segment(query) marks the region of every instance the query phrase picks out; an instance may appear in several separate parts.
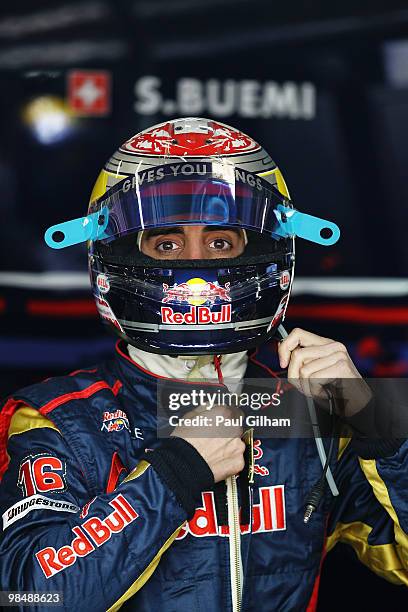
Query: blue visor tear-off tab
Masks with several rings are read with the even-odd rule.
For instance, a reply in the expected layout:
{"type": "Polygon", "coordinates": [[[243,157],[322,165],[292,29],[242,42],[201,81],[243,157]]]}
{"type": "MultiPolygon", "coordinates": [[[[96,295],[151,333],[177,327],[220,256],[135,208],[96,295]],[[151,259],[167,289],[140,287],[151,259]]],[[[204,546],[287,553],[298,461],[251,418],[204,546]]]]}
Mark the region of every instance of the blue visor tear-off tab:
{"type": "Polygon", "coordinates": [[[340,229],[335,223],[304,213],[302,213],[292,208],[278,205],[275,214],[279,223],[279,227],[275,229],[273,233],[281,237],[291,237],[295,236],[326,246],[330,246],[334,244],[339,240],[340,234],[340,229]]]}
{"type": "Polygon", "coordinates": [[[109,217],[109,211],[106,206],[97,212],[86,216],[68,221],[52,226],[46,230],[44,237],[46,244],[53,249],[60,249],[92,240],[103,239],[105,230],[107,226],[109,217]]]}

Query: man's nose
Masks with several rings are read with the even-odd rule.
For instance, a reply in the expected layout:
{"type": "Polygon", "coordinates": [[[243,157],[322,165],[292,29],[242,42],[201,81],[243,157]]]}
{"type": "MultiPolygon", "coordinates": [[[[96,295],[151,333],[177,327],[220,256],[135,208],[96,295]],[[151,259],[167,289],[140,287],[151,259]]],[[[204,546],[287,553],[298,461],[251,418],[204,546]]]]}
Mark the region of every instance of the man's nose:
{"type": "Polygon", "coordinates": [[[184,249],[183,258],[188,259],[205,259],[206,257],[205,252],[205,248],[201,241],[198,237],[189,237],[185,243],[184,249]]]}

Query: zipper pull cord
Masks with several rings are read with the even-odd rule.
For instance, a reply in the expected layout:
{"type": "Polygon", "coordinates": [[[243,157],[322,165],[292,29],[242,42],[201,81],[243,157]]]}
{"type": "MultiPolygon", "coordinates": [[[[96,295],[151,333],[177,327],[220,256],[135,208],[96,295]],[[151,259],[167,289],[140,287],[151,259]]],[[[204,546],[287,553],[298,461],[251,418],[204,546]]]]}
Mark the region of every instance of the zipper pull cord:
{"type": "Polygon", "coordinates": [[[224,384],[224,379],[221,368],[221,362],[222,358],[221,355],[214,355],[213,361],[214,367],[217,373],[218,379],[219,384],[224,384]]]}

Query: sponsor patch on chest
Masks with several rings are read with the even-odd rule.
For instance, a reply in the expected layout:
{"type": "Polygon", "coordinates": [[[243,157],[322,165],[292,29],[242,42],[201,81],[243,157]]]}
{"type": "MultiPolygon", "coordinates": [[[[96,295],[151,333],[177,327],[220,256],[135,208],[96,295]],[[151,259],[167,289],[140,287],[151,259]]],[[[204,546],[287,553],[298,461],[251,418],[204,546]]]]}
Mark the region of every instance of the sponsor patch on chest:
{"type": "MultiPolygon", "coordinates": [[[[259,503],[253,505],[252,514],[252,525],[240,525],[240,529],[242,534],[251,532],[252,534],[286,530],[286,524],[284,485],[277,485],[275,486],[263,487],[259,488],[259,503]]],[[[176,539],[180,540],[189,535],[196,537],[221,536],[229,537],[229,527],[226,525],[218,525],[216,511],[214,495],[212,491],[202,493],[202,498],[203,502],[202,507],[197,508],[193,517],[180,531],[176,539]]]]}
{"type": "Polygon", "coordinates": [[[106,410],[103,414],[103,420],[101,428],[101,431],[105,431],[109,432],[120,431],[126,429],[130,431],[129,421],[125,412],[119,409],[112,412],[106,410]]]}

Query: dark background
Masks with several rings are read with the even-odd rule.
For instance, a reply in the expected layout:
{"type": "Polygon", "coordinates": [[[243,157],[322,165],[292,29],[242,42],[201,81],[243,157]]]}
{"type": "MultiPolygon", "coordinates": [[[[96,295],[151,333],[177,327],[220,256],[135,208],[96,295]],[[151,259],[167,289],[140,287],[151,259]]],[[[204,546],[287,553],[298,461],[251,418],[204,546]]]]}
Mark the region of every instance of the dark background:
{"type": "MultiPolygon", "coordinates": [[[[47,226],[85,214],[89,195],[100,168],[121,142],[148,126],[176,116],[206,115],[237,127],[260,141],[283,171],[296,208],[338,222],[342,232],[340,243],[329,249],[298,240],[294,295],[288,309],[286,328],[299,326],[345,342],[361,373],[372,376],[408,376],[408,179],[408,5],[394,2],[275,2],[259,0],[170,0],[51,2],[18,3],[0,8],[0,208],[2,235],[0,246],[0,395],[5,396],[15,388],[96,362],[110,353],[113,343],[99,324],[88,285],[84,246],[59,252],[48,249],[41,238],[47,226]],[[79,71],[85,81],[99,71],[111,87],[100,94],[106,105],[77,108],[68,87],[71,70],[79,71]],[[154,77],[155,97],[146,95],[146,77],[154,77]]],[[[339,544],[324,564],[319,611],[381,609],[386,601],[391,610],[408,603],[406,590],[381,581],[357,562],[354,553],[339,544]]]]}

